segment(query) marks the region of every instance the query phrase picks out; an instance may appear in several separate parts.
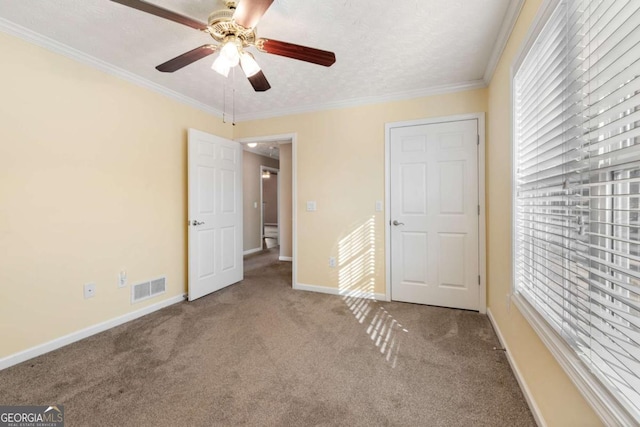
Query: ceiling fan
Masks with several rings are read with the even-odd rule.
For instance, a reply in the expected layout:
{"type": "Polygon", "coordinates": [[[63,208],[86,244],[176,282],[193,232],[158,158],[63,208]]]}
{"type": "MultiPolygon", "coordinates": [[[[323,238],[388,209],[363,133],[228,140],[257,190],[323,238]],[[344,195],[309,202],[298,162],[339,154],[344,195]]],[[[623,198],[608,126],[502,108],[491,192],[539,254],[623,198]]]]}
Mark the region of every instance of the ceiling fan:
{"type": "Polygon", "coordinates": [[[271,87],[251,53],[244,50],[252,45],[259,51],[300,60],[329,67],[336,61],[335,53],[272,39],[256,37],[256,24],[275,0],[256,0],[224,1],[224,7],[211,13],[206,24],[142,0],[110,0],[117,3],[179,23],[207,33],[218,43],[203,45],[176,57],[156,67],[160,72],[174,72],[196,61],[219,51],[219,55],[211,67],[226,78],[231,68],[237,65],[241,67],[255,91],[266,91],[271,87]]]}

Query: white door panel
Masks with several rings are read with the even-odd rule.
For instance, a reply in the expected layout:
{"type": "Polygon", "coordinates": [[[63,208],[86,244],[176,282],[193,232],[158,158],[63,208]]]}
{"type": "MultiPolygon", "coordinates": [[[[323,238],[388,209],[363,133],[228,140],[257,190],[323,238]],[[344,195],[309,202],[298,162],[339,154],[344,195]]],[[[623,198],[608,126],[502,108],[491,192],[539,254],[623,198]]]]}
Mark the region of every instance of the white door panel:
{"type": "Polygon", "coordinates": [[[438,233],[439,244],[438,251],[438,269],[439,277],[438,282],[440,286],[445,287],[464,288],[466,284],[465,275],[465,268],[460,268],[466,264],[467,260],[465,248],[466,248],[466,233],[438,233]],[[457,262],[448,262],[453,259],[457,262]]]}
{"type": "Polygon", "coordinates": [[[236,227],[233,226],[221,228],[221,239],[222,259],[221,271],[225,272],[231,270],[235,269],[237,266],[236,260],[237,258],[235,254],[236,250],[236,243],[237,239],[236,232],[236,227]]]}
{"type": "Polygon", "coordinates": [[[401,234],[402,242],[402,250],[405,255],[403,262],[403,282],[408,283],[425,286],[429,284],[427,264],[422,261],[428,258],[428,234],[420,232],[406,232],[401,234]]]}
{"type": "Polygon", "coordinates": [[[476,119],[454,122],[392,128],[390,136],[390,210],[391,220],[399,225],[391,225],[391,291],[393,300],[475,310],[479,310],[478,261],[478,186],[477,143],[478,127],[476,119]]]}
{"type": "Polygon", "coordinates": [[[242,198],[241,149],[238,143],[198,131],[190,128],[188,146],[188,173],[189,257],[189,284],[188,288],[189,300],[196,299],[243,279],[242,250],[242,198]]]}

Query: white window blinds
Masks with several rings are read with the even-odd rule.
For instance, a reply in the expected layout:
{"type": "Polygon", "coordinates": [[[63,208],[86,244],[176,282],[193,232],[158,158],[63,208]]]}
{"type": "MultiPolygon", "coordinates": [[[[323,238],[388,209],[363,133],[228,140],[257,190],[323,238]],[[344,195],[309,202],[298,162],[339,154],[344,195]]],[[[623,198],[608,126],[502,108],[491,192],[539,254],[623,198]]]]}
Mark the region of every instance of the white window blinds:
{"type": "Polygon", "coordinates": [[[561,0],[514,75],[514,119],[515,191],[514,264],[515,290],[528,301],[569,344],[588,368],[640,423],[640,1],[636,0],[561,0]]]}

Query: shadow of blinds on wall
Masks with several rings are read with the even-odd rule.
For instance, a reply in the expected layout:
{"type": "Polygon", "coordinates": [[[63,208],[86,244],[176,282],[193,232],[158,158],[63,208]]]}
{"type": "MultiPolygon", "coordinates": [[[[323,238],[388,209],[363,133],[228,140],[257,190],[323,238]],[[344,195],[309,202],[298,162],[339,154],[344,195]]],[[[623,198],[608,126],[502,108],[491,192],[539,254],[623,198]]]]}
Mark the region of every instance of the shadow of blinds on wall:
{"type": "Polygon", "coordinates": [[[515,291],[527,301],[570,346],[586,368],[617,400],[634,420],[640,424],[640,12],[640,1],[606,0],[599,1],[561,0],[514,75],[514,222],[514,267],[515,291]]]}

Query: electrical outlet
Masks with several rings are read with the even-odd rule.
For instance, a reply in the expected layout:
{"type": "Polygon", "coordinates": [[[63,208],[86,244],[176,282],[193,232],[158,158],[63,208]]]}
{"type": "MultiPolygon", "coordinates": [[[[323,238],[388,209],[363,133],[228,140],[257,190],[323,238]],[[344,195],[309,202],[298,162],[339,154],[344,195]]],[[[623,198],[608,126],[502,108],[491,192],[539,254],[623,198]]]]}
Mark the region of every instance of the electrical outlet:
{"type": "Polygon", "coordinates": [[[313,212],[317,210],[317,206],[316,201],[307,201],[306,204],[306,210],[310,212],[313,212]]]}
{"type": "Polygon", "coordinates": [[[86,299],[94,297],[96,292],[96,285],[93,283],[88,283],[84,285],[84,298],[86,299]]]}
{"type": "Polygon", "coordinates": [[[331,268],[335,268],[336,266],[336,258],[334,257],[329,257],[329,265],[331,268]]]}

